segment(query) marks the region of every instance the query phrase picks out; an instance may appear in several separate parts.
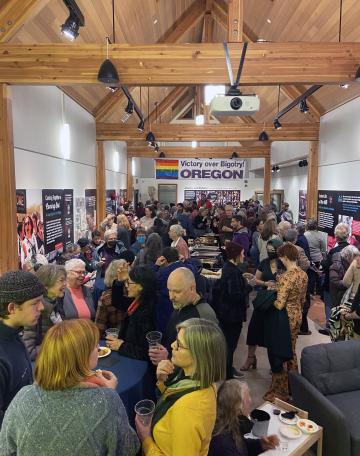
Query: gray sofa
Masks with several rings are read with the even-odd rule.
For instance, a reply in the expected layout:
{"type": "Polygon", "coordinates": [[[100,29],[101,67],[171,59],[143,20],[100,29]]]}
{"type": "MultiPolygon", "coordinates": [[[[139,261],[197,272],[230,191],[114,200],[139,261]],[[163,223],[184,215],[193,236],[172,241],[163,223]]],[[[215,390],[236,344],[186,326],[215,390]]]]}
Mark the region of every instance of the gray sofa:
{"type": "Polygon", "coordinates": [[[303,349],[301,357],[301,375],[295,372],[289,373],[289,379],[294,405],[309,412],[309,418],[324,427],[323,456],[360,456],[360,341],[351,340],[329,344],[321,344],[308,347],[303,349]]]}

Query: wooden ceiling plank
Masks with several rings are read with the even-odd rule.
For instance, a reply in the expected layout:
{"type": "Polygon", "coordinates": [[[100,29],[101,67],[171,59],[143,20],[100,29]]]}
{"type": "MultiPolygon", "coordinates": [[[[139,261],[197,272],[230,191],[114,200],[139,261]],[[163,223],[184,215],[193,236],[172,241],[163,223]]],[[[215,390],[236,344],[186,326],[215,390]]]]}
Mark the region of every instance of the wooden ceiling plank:
{"type": "MultiPolygon", "coordinates": [[[[192,124],[173,124],[159,124],[153,125],[152,130],[155,136],[158,141],[190,141],[194,140],[201,141],[213,141],[217,142],[230,141],[250,142],[258,141],[259,134],[264,130],[267,132],[270,141],[313,141],[318,140],[319,130],[319,124],[314,123],[296,124],[283,124],[282,129],[275,131],[272,124],[229,124],[207,125],[199,126],[192,124]]],[[[97,140],[111,140],[138,141],[145,135],[138,132],[135,125],[97,123],[97,140]]]]}
{"type": "Polygon", "coordinates": [[[243,0],[229,0],[228,9],[228,22],[227,26],[228,30],[228,42],[243,42],[243,31],[244,11],[244,7],[243,0]]]}
{"type": "Polygon", "coordinates": [[[195,0],[191,5],[175,22],[164,34],[157,42],[158,44],[165,43],[175,43],[179,41],[185,33],[198,24],[205,14],[205,8],[206,4],[204,0],[195,0]]]}
{"type": "MultiPolygon", "coordinates": [[[[167,43],[169,44],[178,42],[186,32],[192,28],[201,20],[205,13],[205,7],[206,5],[203,0],[196,0],[175,22],[156,43],[167,43]]],[[[97,121],[101,121],[111,114],[119,103],[123,102],[125,100],[125,96],[122,91],[118,91],[109,95],[97,105],[94,111],[97,121]]],[[[131,88],[129,93],[132,93],[131,88]]]]}
{"type": "MultiPolygon", "coordinates": [[[[182,147],[162,146],[160,151],[164,152],[167,158],[171,157],[178,158],[194,158],[194,156],[204,158],[230,158],[233,152],[237,152],[238,158],[262,158],[270,156],[270,146],[246,147],[232,146],[221,146],[217,147],[211,146],[199,146],[195,149],[188,147],[182,147]]],[[[128,157],[146,157],[155,158],[153,150],[146,146],[127,146],[128,157]]]]}
{"type": "Polygon", "coordinates": [[[146,123],[153,123],[170,108],[173,107],[187,92],[189,88],[181,86],[177,87],[168,94],[158,105],[156,109],[154,109],[146,119],[146,123]]]}
{"type": "MultiPolygon", "coordinates": [[[[360,43],[303,43],[249,43],[246,60],[241,80],[242,85],[289,85],[336,84],[353,80],[360,61],[360,43]]],[[[111,59],[117,67],[123,85],[162,86],[228,83],[228,75],[223,52],[223,45],[219,43],[192,43],[188,44],[166,44],[135,46],[118,44],[110,46],[111,59]]],[[[105,46],[93,44],[38,44],[34,45],[0,44],[0,83],[59,85],[88,84],[96,84],[98,69],[105,55],[105,46]]],[[[234,68],[239,61],[242,49],[242,43],[230,43],[229,48],[234,68]]]]}
{"type": "Polygon", "coordinates": [[[38,13],[50,0],[8,0],[0,9],[0,42],[6,42],[11,39],[24,24],[38,13]]]}

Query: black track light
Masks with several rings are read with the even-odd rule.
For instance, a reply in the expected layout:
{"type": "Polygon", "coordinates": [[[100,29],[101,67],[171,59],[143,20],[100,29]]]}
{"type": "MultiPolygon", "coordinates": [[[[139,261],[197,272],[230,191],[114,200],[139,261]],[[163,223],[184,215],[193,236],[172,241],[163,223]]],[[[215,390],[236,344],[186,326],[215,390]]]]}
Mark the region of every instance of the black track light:
{"type": "Polygon", "coordinates": [[[269,138],[266,132],[264,131],[263,130],[260,134],[258,139],[260,140],[258,141],[268,141],[269,139],[269,138]]]}
{"type": "Polygon", "coordinates": [[[166,157],[164,152],[160,152],[159,157],[160,158],[165,158],[166,157]]]}
{"type": "Polygon", "coordinates": [[[300,161],[299,162],[299,167],[304,167],[308,166],[308,162],[307,159],[305,159],[300,161]]]}
{"type": "Polygon", "coordinates": [[[134,105],[132,101],[130,100],[128,100],[128,103],[126,109],[125,107],[125,112],[130,115],[133,113],[134,109],[134,105]]]}
{"type": "Polygon", "coordinates": [[[305,114],[309,112],[309,108],[306,102],[306,99],[305,99],[300,102],[300,111],[301,113],[305,113],[305,114]]]}
{"type": "Polygon", "coordinates": [[[119,89],[119,87],[108,86],[106,87],[110,92],[114,93],[118,91],[119,89]]]}
{"type": "Polygon", "coordinates": [[[276,165],[272,167],[271,171],[272,173],[279,172],[280,172],[280,167],[276,165]]]}
{"type": "Polygon", "coordinates": [[[360,82],[360,65],[359,68],[358,68],[355,76],[355,80],[356,82],[360,82]]]}
{"type": "Polygon", "coordinates": [[[66,20],[64,24],[61,25],[61,34],[69,40],[72,41],[76,39],[79,34],[79,28],[85,25],[85,20],[83,15],[75,0],[63,0],[64,4],[68,8],[69,12],[69,16],[66,20]]]}
{"type": "Polygon", "coordinates": [[[119,83],[119,78],[118,73],[115,67],[112,62],[108,59],[106,59],[102,64],[99,70],[98,74],[97,79],[101,82],[108,85],[117,84],[119,83]]]}
{"type": "Polygon", "coordinates": [[[158,144],[156,144],[155,147],[155,151],[158,152],[160,151],[160,148],[158,144]]]}
{"type": "Polygon", "coordinates": [[[150,148],[151,148],[155,149],[157,145],[155,141],[153,141],[149,144],[150,148]]]}
{"type": "Polygon", "coordinates": [[[233,152],[231,156],[231,160],[232,159],[238,158],[238,154],[235,152],[233,152]]]}
{"type": "Polygon", "coordinates": [[[282,128],[282,126],[278,119],[276,118],[274,121],[274,127],[277,131],[278,130],[282,128]]]}
{"type": "Polygon", "coordinates": [[[139,131],[143,132],[144,130],[144,121],[145,120],[141,119],[137,127],[139,131]]]}
{"type": "Polygon", "coordinates": [[[149,131],[146,137],[146,141],[150,144],[149,145],[153,142],[155,142],[155,138],[154,134],[150,131],[149,131]]]}

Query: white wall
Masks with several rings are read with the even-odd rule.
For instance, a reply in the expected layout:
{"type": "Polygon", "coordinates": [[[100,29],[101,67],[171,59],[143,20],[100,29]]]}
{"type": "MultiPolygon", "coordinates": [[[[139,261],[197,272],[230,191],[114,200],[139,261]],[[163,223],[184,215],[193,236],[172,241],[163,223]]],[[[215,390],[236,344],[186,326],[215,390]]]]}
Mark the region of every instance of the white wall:
{"type": "Polygon", "coordinates": [[[360,110],[360,97],[321,117],[320,128],[319,163],[318,188],[321,190],[341,190],[348,191],[355,190],[360,191],[360,130],[359,126],[360,110]]]}
{"type": "Polygon", "coordinates": [[[122,189],[126,189],[127,185],[127,146],[126,142],[122,141],[109,141],[104,143],[105,157],[106,179],[106,189],[113,189],[117,190],[122,189]]]}
{"type": "MultiPolygon", "coordinates": [[[[74,189],[74,196],[84,196],[85,188],[96,188],[96,134],[95,119],[85,110],[55,87],[39,86],[12,86],[12,102],[15,156],[16,187],[25,189],[64,188],[74,189]],[[60,130],[63,120],[70,125],[70,156],[68,160],[64,158],[60,140],[60,130]]],[[[106,188],[111,189],[126,188],[127,159],[126,142],[110,142],[105,144],[106,188]]]]}
{"type": "Polygon", "coordinates": [[[307,190],[307,167],[303,167],[301,168],[297,165],[294,166],[292,166],[281,168],[280,173],[273,173],[271,181],[271,189],[280,189],[284,190],[284,195],[285,201],[289,203],[290,209],[292,210],[294,218],[294,222],[298,220],[299,199],[299,190],[307,190]]]}

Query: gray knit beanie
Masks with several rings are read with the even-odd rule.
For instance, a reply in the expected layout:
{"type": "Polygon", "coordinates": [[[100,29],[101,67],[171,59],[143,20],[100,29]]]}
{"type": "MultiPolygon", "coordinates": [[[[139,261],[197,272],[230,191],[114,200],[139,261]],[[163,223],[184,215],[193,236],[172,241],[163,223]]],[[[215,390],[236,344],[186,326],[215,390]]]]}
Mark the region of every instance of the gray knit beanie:
{"type": "Polygon", "coordinates": [[[12,302],[19,304],[37,297],[41,296],[45,290],[43,285],[36,276],[29,272],[19,270],[17,271],[13,271],[6,273],[0,277],[0,304],[6,304],[12,302]]]}

